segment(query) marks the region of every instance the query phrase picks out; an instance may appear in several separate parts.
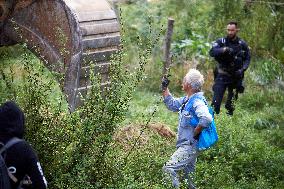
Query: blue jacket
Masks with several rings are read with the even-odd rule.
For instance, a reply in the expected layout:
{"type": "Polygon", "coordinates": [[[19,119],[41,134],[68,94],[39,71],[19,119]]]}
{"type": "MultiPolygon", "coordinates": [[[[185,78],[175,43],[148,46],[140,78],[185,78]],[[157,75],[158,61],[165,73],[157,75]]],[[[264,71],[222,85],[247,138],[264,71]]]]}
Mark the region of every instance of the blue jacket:
{"type": "Polygon", "coordinates": [[[194,130],[196,126],[197,125],[190,125],[190,120],[193,116],[197,116],[199,121],[198,125],[200,125],[203,127],[208,127],[211,123],[213,119],[211,114],[210,114],[207,106],[204,101],[205,99],[203,95],[203,92],[199,92],[194,94],[189,97],[188,101],[186,97],[176,98],[175,98],[171,95],[167,96],[164,98],[164,102],[168,109],[174,112],[178,112],[179,114],[179,121],[178,126],[177,141],[176,146],[177,148],[181,146],[182,145],[196,145],[197,141],[196,142],[193,138],[194,134],[194,130]],[[193,103],[193,106],[189,110],[188,102],[190,102],[190,98],[194,98],[195,95],[201,96],[204,100],[199,99],[195,99],[193,103]]]}
{"type": "Polygon", "coordinates": [[[237,37],[236,40],[233,41],[226,37],[227,38],[220,38],[213,42],[212,47],[209,53],[218,63],[218,68],[219,68],[231,74],[240,69],[244,70],[243,71],[247,70],[248,67],[250,63],[250,52],[248,46],[245,41],[237,37]],[[233,51],[231,54],[227,53],[224,53],[223,50],[224,47],[228,47],[233,49],[233,51]]]}

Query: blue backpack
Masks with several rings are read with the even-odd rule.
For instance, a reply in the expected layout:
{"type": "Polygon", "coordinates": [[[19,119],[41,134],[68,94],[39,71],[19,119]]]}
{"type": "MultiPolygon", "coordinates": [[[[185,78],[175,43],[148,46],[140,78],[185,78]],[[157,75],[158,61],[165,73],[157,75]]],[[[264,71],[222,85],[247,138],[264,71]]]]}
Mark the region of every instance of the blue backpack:
{"type": "Polygon", "coordinates": [[[186,106],[186,110],[187,108],[192,116],[192,117],[189,122],[190,126],[196,127],[198,125],[199,121],[198,117],[197,116],[193,110],[192,107],[195,100],[195,99],[199,99],[204,101],[204,102],[207,106],[210,114],[212,115],[212,119],[213,119],[209,127],[205,128],[203,128],[199,136],[198,145],[197,143],[198,150],[205,150],[209,148],[215,144],[218,140],[218,136],[214,119],[214,113],[211,107],[209,106],[208,105],[206,100],[204,97],[196,95],[197,96],[193,96],[189,101],[186,106]]]}

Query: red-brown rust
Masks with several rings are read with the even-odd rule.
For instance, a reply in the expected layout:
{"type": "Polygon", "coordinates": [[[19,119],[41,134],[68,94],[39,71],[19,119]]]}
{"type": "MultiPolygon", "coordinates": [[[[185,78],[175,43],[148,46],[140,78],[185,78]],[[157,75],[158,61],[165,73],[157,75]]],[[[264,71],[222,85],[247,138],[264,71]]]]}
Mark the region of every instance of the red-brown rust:
{"type": "Polygon", "coordinates": [[[25,8],[34,2],[36,0],[0,0],[0,22],[2,22],[12,16],[15,12],[19,11],[24,8],[25,8]]]}
{"type": "Polygon", "coordinates": [[[15,11],[21,10],[21,9],[25,8],[35,1],[36,0],[17,0],[17,2],[15,6],[15,11]]]}
{"type": "Polygon", "coordinates": [[[9,10],[9,5],[7,1],[1,0],[0,1],[0,22],[4,21],[8,16],[10,11],[9,10]]]}
{"type": "Polygon", "coordinates": [[[73,49],[71,40],[73,36],[72,36],[67,13],[62,4],[57,1],[49,0],[38,0],[27,9],[23,9],[13,15],[14,24],[13,28],[19,28],[16,32],[16,36],[11,33],[11,38],[15,39],[15,41],[20,41],[19,37],[25,40],[24,41],[28,43],[32,49],[44,59],[46,60],[47,65],[51,70],[55,71],[64,72],[64,67],[67,67],[70,60],[70,54],[73,49]],[[59,61],[63,61],[66,65],[54,65],[59,61]],[[55,57],[61,57],[58,59],[55,57]]]}

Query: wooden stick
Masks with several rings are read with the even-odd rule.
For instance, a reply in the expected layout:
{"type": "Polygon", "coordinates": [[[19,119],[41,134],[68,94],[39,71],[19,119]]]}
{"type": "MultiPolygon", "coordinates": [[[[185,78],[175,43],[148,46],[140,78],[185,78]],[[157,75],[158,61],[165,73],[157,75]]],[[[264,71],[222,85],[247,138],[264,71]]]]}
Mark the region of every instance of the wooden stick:
{"type": "Polygon", "coordinates": [[[168,74],[169,69],[171,62],[170,50],[171,44],[171,40],[173,32],[174,19],[170,18],[168,18],[168,25],[165,39],[164,52],[164,57],[163,61],[164,65],[163,70],[163,76],[167,76],[168,74]]]}

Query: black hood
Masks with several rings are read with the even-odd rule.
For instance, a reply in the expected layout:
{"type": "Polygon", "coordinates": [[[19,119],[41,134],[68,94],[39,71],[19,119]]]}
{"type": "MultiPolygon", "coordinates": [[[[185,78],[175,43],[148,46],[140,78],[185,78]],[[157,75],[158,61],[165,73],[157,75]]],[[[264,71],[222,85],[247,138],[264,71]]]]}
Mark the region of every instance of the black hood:
{"type": "Polygon", "coordinates": [[[16,103],[12,101],[8,101],[0,106],[0,137],[3,138],[10,138],[14,137],[23,138],[24,132],[24,124],[25,120],[23,111],[18,107],[16,103]]]}

